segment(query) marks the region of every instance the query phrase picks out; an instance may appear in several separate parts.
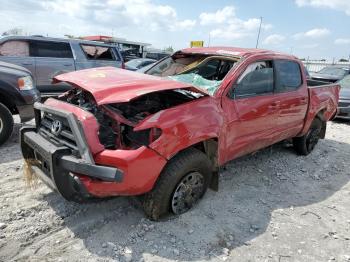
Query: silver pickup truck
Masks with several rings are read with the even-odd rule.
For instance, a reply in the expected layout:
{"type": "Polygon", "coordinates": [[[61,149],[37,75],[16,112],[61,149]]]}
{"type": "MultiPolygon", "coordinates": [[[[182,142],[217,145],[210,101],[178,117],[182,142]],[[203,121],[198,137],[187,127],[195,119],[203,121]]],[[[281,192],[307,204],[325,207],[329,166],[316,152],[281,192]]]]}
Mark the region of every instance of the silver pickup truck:
{"type": "Polygon", "coordinates": [[[31,71],[34,77],[35,83],[40,92],[42,97],[49,96],[55,96],[70,89],[69,85],[60,83],[56,84],[52,84],[52,79],[57,75],[68,72],[82,69],[106,66],[111,66],[124,68],[123,58],[118,50],[114,45],[110,45],[97,42],[74,39],[66,39],[31,36],[8,36],[0,39],[0,61],[16,64],[24,67],[31,71]]]}

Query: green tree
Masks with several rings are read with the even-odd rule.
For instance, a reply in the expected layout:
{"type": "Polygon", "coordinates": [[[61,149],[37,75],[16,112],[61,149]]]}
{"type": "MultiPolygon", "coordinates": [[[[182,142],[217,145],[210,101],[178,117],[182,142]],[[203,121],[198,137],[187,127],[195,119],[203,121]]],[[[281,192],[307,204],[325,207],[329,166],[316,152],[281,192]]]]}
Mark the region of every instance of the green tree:
{"type": "Polygon", "coordinates": [[[173,47],[171,46],[165,48],[162,50],[173,53],[174,51],[173,47]]]}

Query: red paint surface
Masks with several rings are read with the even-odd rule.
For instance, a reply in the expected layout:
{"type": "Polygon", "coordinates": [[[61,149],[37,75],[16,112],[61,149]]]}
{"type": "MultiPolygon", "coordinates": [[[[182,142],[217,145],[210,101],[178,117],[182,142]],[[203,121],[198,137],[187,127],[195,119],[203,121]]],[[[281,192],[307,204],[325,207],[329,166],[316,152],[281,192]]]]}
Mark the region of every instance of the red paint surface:
{"type": "MultiPolygon", "coordinates": [[[[326,121],[336,114],[339,92],[339,86],[335,85],[321,88],[308,88],[306,84],[306,78],[303,74],[303,84],[297,91],[239,99],[229,99],[226,94],[247,66],[255,61],[263,60],[284,59],[293,60],[302,65],[295,57],[264,50],[232,48],[219,48],[194,48],[182,50],[183,53],[197,53],[231,55],[242,57],[240,61],[228,74],[214,96],[205,96],[196,100],[162,111],[148,117],[134,127],[136,131],[156,127],[162,129],[162,135],[148,147],[141,147],[135,150],[104,150],[97,137],[98,123],[91,114],[80,109],[75,106],[49,99],[46,103],[52,106],[74,113],[82,123],[91,150],[97,164],[117,167],[124,171],[124,182],[118,183],[97,181],[86,177],[81,178],[90,193],[96,196],[127,195],[135,195],[147,192],[153,188],[155,182],[169,159],[182,150],[207,139],[214,138],[218,140],[218,161],[219,165],[243,155],[250,153],[285,139],[305,134],[317,114],[321,112],[326,121]]],[[[171,89],[186,88],[184,84],[173,81],[113,68],[89,69],[57,76],[57,81],[66,81],[87,90],[92,93],[99,104],[115,102],[125,102],[146,93],[171,89]]]]}

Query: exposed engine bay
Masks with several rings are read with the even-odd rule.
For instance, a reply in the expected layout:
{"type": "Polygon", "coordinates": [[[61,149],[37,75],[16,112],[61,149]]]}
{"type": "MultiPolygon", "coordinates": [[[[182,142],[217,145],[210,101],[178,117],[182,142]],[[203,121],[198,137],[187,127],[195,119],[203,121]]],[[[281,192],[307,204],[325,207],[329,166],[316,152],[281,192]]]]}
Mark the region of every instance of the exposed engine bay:
{"type": "Polygon", "coordinates": [[[160,111],[200,98],[203,94],[194,93],[187,90],[168,90],[146,94],[126,103],[118,103],[98,106],[95,101],[94,97],[88,92],[77,88],[71,90],[59,98],[60,100],[77,106],[93,114],[96,118],[100,126],[98,136],[101,144],[107,149],[134,149],[143,145],[147,146],[161,136],[161,130],[157,128],[153,128],[139,131],[134,131],[134,127],[144,119],[160,111]]]}

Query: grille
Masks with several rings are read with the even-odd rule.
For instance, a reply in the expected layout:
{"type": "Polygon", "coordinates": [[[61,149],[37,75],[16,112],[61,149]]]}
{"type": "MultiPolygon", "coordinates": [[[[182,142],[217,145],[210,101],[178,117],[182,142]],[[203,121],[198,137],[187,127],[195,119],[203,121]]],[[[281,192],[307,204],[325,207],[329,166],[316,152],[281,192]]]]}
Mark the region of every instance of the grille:
{"type": "Polygon", "coordinates": [[[71,149],[75,152],[78,152],[78,147],[73,133],[71,129],[67,120],[67,119],[49,113],[45,113],[42,118],[41,121],[39,128],[39,133],[44,137],[49,140],[54,144],[58,146],[65,146],[71,149]],[[51,128],[55,120],[57,120],[61,122],[62,126],[61,131],[56,134],[51,131],[51,128]]]}

